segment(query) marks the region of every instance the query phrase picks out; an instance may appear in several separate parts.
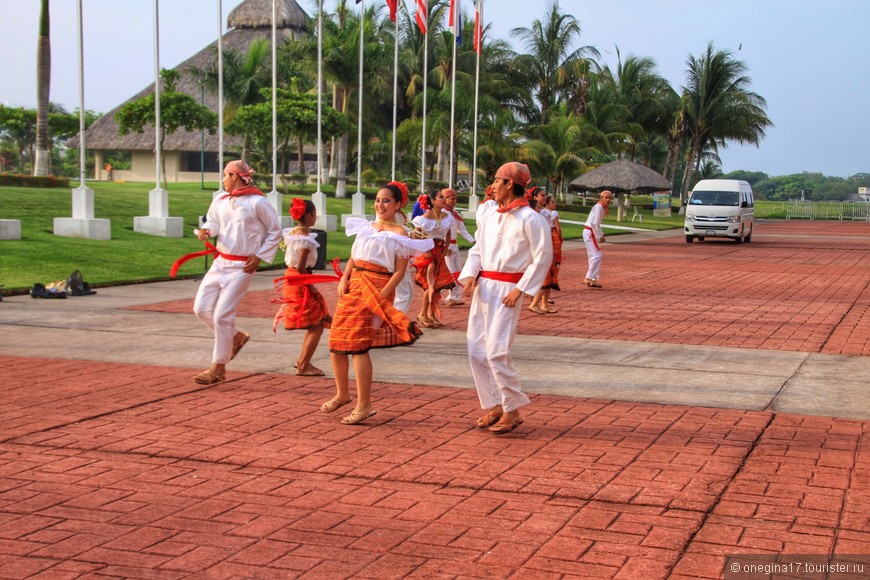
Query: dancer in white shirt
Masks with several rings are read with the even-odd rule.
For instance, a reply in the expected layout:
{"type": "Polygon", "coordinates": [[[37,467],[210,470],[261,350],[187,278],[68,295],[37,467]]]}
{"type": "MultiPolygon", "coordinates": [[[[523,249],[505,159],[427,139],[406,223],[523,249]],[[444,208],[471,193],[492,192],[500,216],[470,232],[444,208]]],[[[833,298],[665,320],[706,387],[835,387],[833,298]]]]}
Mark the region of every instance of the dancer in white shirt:
{"type": "Polygon", "coordinates": [[[587,253],[588,261],[588,269],[584,282],[586,286],[594,288],[602,288],[599,282],[602,257],[602,253],[600,245],[605,239],[601,224],[608,211],[609,206],[613,198],[613,193],[607,189],[600,193],[600,199],[591,210],[584,226],[583,238],[587,253]]]}
{"type": "Polygon", "coordinates": [[[449,290],[457,285],[446,261],[446,257],[451,240],[451,233],[454,219],[452,213],[447,209],[446,198],[443,191],[437,191],[430,195],[421,195],[417,201],[424,213],[411,220],[421,237],[431,238],[434,243],[433,249],[417,257],[413,262],[417,272],[414,278],[415,283],[423,289],[420,311],[416,321],[423,327],[438,328],[442,326],[439,303],[441,290],[449,290]]]}
{"type": "Polygon", "coordinates": [[[518,410],[530,401],[522,391],[511,357],[511,349],[516,333],[521,310],[522,294],[534,295],[543,283],[552,259],[552,241],[548,222],[530,207],[524,196],[526,187],[531,179],[528,166],[514,162],[504,165],[497,171],[493,185],[494,197],[499,207],[482,213],[478,225],[475,245],[471,248],[459,279],[466,295],[473,295],[468,324],[467,337],[470,364],[481,406],[489,412],[477,420],[477,428],[488,428],[496,434],[508,433],[524,422],[518,410]]]}
{"type": "Polygon", "coordinates": [[[213,384],[225,380],[225,368],[227,363],[234,358],[251,336],[235,329],[235,322],[238,305],[248,288],[261,261],[269,262],[273,260],[282,237],[281,225],[275,210],[259,189],[253,186],[252,169],[242,160],[228,162],[224,170],[223,186],[227,193],[215,199],[208,210],[205,222],[198,232],[198,238],[206,242],[210,237],[217,236],[215,259],[200,285],[194,304],[195,315],[214,333],[214,347],[211,367],[195,376],[195,381],[200,384],[213,384]]]}
{"type": "MultiPolygon", "coordinates": [[[[455,209],[457,201],[457,191],[447,188],[441,191],[445,196],[447,210],[450,211],[454,218],[450,232],[450,241],[446,258],[447,265],[450,271],[454,276],[458,275],[462,268],[462,259],[457,240],[460,235],[469,243],[474,243],[474,238],[468,231],[461,215],[455,209]]],[[[444,303],[449,306],[458,306],[466,304],[462,299],[462,289],[461,285],[457,284],[447,292],[447,298],[444,303]]]]}

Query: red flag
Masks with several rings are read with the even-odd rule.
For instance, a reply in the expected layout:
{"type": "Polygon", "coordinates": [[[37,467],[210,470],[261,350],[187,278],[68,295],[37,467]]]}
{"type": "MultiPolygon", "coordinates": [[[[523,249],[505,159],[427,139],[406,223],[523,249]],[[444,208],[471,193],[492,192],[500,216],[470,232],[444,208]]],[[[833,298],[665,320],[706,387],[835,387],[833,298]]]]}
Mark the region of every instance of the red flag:
{"type": "Polygon", "coordinates": [[[386,0],[389,8],[390,14],[390,20],[395,23],[397,20],[397,0],[386,0]]]}
{"type": "Polygon", "coordinates": [[[475,17],[474,38],[474,49],[478,54],[482,54],[483,18],[483,0],[478,0],[475,17]]]}
{"type": "Polygon", "coordinates": [[[449,27],[454,36],[457,40],[457,44],[460,42],[461,32],[460,0],[450,0],[449,11],[449,27]]]}
{"type": "Polygon", "coordinates": [[[420,29],[422,34],[427,34],[428,16],[427,0],[416,0],[416,6],[415,17],[417,24],[420,29]]]}

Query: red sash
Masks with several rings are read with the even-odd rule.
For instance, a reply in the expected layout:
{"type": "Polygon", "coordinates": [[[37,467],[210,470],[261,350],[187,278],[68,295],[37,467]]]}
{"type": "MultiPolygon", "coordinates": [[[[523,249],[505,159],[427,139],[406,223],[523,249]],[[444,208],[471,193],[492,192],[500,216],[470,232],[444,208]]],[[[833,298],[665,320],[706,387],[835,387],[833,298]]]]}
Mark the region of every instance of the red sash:
{"type": "MultiPolygon", "coordinates": [[[[273,279],[273,281],[276,291],[280,292],[285,285],[304,285],[304,295],[301,307],[299,309],[297,317],[297,324],[302,317],[306,306],[310,298],[311,294],[308,285],[318,283],[337,282],[341,280],[342,274],[339,263],[339,259],[337,256],[331,263],[335,275],[319,274],[298,274],[281,276],[273,279]]],[[[273,322],[273,332],[276,332],[277,325],[283,316],[280,310],[273,322]]],[[[273,301],[282,304],[282,300],[273,301]]]]}
{"type": "Polygon", "coordinates": [[[517,283],[521,280],[523,274],[522,272],[514,273],[508,273],[489,271],[480,271],[480,277],[504,282],[517,283]]]}
{"type": "Polygon", "coordinates": [[[199,252],[187,254],[177,259],[173,264],[169,273],[170,277],[175,278],[178,270],[184,263],[198,257],[207,256],[211,255],[221,257],[228,260],[239,261],[246,261],[249,256],[239,256],[222,253],[214,246],[210,242],[206,241],[204,243],[207,249],[199,252]]]}
{"type": "Polygon", "coordinates": [[[602,251],[597,240],[595,234],[594,230],[588,226],[584,226],[584,229],[590,231],[590,236],[593,243],[595,247],[598,251],[602,251]]]}

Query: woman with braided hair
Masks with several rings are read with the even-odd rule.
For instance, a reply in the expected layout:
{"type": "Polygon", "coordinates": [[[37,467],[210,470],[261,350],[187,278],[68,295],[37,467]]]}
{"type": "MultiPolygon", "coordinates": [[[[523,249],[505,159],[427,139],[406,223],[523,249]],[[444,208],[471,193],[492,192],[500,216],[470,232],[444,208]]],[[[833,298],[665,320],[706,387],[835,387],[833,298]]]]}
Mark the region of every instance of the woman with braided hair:
{"type": "Polygon", "coordinates": [[[441,190],[429,195],[421,195],[417,200],[425,212],[412,220],[418,231],[435,241],[432,250],[417,257],[414,261],[417,272],[414,282],[424,290],[421,303],[421,309],[416,321],[422,326],[437,328],[442,326],[439,305],[441,291],[455,287],[454,277],[447,265],[445,258],[451,239],[451,231],[454,219],[451,212],[447,209],[446,196],[441,190]]]}
{"type": "Polygon", "coordinates": [[[338,301],[332,323],[329,341],[333,371],[336,383],[336,395],[320,407],[323,412],[333,412],[352,401],[349,391],[349,357],[353,355],[353,361],[357,391],[357,401],[353,412],[341,420],[346,425],[357,424],[376,414],[371,401],[373,370],[369,351],[374,348],[387,348],[413,344],[422,333],[406,315],[393,306],[395,290],[404,275],[410,258],[433,248],[433,242],[428,239],[413,239],[404,223],[397,221],[397,212],[407,199],[407,190],[404,184],[391,183],[378,191],[375,203],[376,221],[370,222],[361,218],[349,218],[346,223],[347,236],[355,236],[350,257],[338,286],[338,301]]]}
{"type": "Polygon", "coordinates": [[[324,376],[324,371],[310,364],[324,329],[330,327],[331,319],[325,299],[313,284],[293,284],[294,277],[311,275],[317,259],[317,251],[319,244],[310,230],[317,218],[315,205],[310,201],[294,198],[291,203],[290,214],[296,222],[295,227],[282,230],[285,247],[285,262],[287,269],[281,285],[282,303],[276,317],[276,324],[283,320],[285,330],[305,329],[306,333],[299,357],[294,365],[297,376],[324,376]]]}

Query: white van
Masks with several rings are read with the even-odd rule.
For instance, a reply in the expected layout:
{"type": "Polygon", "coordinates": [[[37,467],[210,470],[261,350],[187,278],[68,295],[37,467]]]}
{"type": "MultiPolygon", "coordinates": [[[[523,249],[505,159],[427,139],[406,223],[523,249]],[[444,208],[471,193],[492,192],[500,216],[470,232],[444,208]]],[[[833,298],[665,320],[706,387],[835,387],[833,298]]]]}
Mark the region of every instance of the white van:
{"type": "Polygon", "coordinates": [[[724,237],[733,238],[736,243],[750,242],[754,225],[754,198],[750,183],[741,180],[709,179],[699,181],[691,192],[686,204],[684,228],[687,243],[692,243],[696,238],[702,241],[707,237],[724,237]]]}

